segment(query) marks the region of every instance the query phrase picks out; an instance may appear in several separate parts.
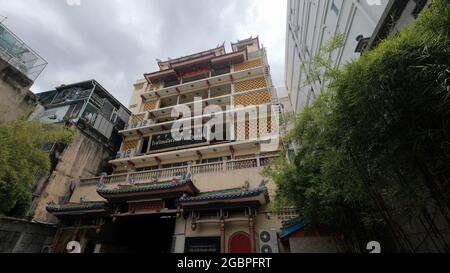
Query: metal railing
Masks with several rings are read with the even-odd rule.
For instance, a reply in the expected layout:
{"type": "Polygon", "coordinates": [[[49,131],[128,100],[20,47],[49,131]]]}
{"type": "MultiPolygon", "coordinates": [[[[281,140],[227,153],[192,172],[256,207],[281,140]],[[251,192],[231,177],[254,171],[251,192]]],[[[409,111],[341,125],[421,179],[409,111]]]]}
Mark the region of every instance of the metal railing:
{"type": "Polygon", "coordinates": [[[170,180],[176,177],[180,177],[184,174],[189,172],[193,174],[216,173],[239,170],[265,167],[278,157],[278,155],[272,155],[268,156],[264,156],[252,158],[226,161],[213,163],[200,164],[171,168],[162,169],[138,172],[133,172],[107,176],[88,178],[80,178],[80,185],[88,185],[96,183],[106,184],[127,183],[143,183],[158,182],[170,180]]]}
{"type": "Polygon", "coordinates": [[[36,80],[37,78],[46,67],[47,63],[41,56],[34,51],[4,25],[0,22],[0,58],[2,59],[20,71],[32,81],[36,80]]]}

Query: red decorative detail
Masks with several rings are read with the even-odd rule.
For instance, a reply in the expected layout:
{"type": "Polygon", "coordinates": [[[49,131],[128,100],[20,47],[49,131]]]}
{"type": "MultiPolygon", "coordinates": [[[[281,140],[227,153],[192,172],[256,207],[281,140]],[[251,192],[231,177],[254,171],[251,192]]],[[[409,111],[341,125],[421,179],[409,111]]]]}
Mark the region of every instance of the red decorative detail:
{"type": "Polygon", "coordinates": [[[136,165],[131,161],[127,161],[128,165],[133,167],[136,165]]]}
{"type": "Polygon", "coordinates": [[[212,70],[209,68],[202,68],[204,69],[200,69],[193,71],[185,73],[182,74],[182,77],[185,78],[195,77],[196,76],[209,73],[212,70]]]}
{"type": "Polygon", "coordinates": [[[161,201],[157,201],[144,203],[130,204],[129,207],[129,211],[130,213],[141,212],[150,212],[154,211],[159,212],[163,209],[165,208],[165,204],[163,200],[159,200],[161,201]]]}
{"type": "Polygon", "coordinates": [[[234,234],[233,234],[229,241],[229,253],[252,253],[251,247],[251,243],[250,238],[248,234],[243,232],[238,232],[234,234]]]}
{"type": "Polygon", "coordinates": [[[200,151],[196,151],[197,156],[200,158],[204,157],[203,156],[201,152],[200,151]]]}
{"type": "Polygon", "coordinates": [[[160,96],[156,91],[155,94],[159,99],[160,97],[160,96]]]}
{"type": "Polygon", "coordinates": [[[141,95],[142,102],[145,102],[146,100],[145,96],[143,95],[141,95]]]}
{"type": "Polygon", "coordinates": [[[163,162],[162,161],[159,157],[154,157],[155,160],[159,163],[163,162]]]}
{"type": "Polygon", "coordinates": [[[233,156],[235,154],[235,150],[233,146],[229,146],[230,151],[233,156]]]}

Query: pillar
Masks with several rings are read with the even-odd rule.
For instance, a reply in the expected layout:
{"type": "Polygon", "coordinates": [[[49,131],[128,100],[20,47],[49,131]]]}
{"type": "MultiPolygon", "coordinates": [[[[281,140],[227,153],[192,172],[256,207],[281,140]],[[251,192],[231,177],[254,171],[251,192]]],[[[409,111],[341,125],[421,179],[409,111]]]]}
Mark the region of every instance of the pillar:
{"type": "Polygon", "coordinates": [[[251,253],[256,253],[256,244],[255,233],[255,229],[254,218],[253,217],[249,217],[249,231],[251,247],[251,253]]]}
{"type": "Polygon", "coordinates": [[[225,239],[225,221],[222,219],[220,223],[220,231],[221,247],[221,253],[226,253],[225,244],[226,246],[225,239]]]}

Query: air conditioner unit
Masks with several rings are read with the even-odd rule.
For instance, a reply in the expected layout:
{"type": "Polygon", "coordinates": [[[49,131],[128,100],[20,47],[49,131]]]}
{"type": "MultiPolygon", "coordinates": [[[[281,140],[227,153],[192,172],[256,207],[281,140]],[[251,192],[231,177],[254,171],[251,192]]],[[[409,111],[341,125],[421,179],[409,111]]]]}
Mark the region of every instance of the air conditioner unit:
{"type": "Polygon", "coordinates": [[[278,241],[278,237],[277,232],[274,228],[269,230],[260,230],[258,234],[259,240],[259,252],[262,253],[279,253],[278,241]]]}
{"type": "Polygon", "coordinates": [[[138,127],[144,127],[150,124],[150,120],[142,120],[144,121],[140,122],[140,126],[138,127]]]}
{"type": "Polygon", "coordinates": [[[129,149],[131,150],[127,150],[123,152],[123,154],[122,158],[128,158],[132,157],[136,154],[136,150],[134,149],[129,149]]]}

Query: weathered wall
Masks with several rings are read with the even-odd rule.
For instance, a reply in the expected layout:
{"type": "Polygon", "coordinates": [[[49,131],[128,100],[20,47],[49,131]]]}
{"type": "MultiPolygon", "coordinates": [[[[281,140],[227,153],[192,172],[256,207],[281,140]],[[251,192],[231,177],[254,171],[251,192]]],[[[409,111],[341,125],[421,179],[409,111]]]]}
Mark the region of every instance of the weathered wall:
{"type": "MultiPolygon", "coordinates": [[[[219,172],[213,172],[193,175],[193,181],[195,186],[202,192],[221,190],[232,188],[236,188],[244,186],[245,182],[248,181],[250,185],[250,188],[254,188],[258,187],[263,179],[264,179],[260,173],[263,168],[254,168],[252,169],[245,169],[233,171],[219,172]]],[[[85,197],[87,201],[101,201],[105,200],[96,193],[97,185],[95,184],[90,184],[88,185],[82,185],[78,186],[71,198],[70,202],[79,202],[80,197],[85,197]]],[[[270,182],[267,185],[271,197],[275,194],[275,187],[274,183],[270,182]]]]}
{"type": "MultiPolygon", "coordinates": [[[[185,237],[206,237],[213,236],[220,237],[220,224],[216,223],[198,224],[195,230],[191,229],[192,220],[190,216],[185,222],[184,219],[177,219],[175,234],[177,238],[175,249],[176,252],[180,251],[180,252],[184,251],[185,237]],[[184,228],[184,233],[182,232],[184,228]]],[[[255,218],[255,236],[256,250],[258,253],[260,248],[258,234],[261,229],[268,230],[275,229],[280,233],[281,221],[276,215],[270,213],[268,206],[262,206],[259,210],[255,218]]],[[[225,251],[229,252],[229,242],[231,238],[235,233],[240,232],[250,233],[248,222],[237,222],[233,223],[225,223],[225,251]]],[[[289,251],[279,242],[278,246],[281,253],[285,253],[289,251]]]]}
{"type": "Polygon", "coordinates": [[[310,237],[290,238],[289,240],[291,253],[337,253],[336,246],[332,237],[318,236],[314,237],[310,237]]]}
{"type": "Polygon", "coordinates": [[[110,153],[108,149],[90,137],[79,131],[71,144],[65,149],[55,170],[50,177],[43,194],[40,197],[36,208],[34,217],[37,221],[49,223],[55,223],[57,219],[46,211],[47,204],[52,201],[56,203],[60,203],[68,200],[63,200],[70,191],[70,187],[72,183],[76,183],[80,177],[89,177],[96,176],[100,170],[103,160],[107,158],[110,153]]]}
{"type": "Polygon", "coordinates": [[[24,220],[0,216],[0,253],[40,253],[51,247],[54,236],[56,231],[55,227],[34,223],[24,220]]]}
{"type": "Polygon", "coordinates": [[[35,96],[29,90],[33,82],[2,59],[0,57],[0,123],[16,120],[24,116],[28,116],[33,111],[35,104],[31,98],[35,96]]]}

